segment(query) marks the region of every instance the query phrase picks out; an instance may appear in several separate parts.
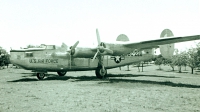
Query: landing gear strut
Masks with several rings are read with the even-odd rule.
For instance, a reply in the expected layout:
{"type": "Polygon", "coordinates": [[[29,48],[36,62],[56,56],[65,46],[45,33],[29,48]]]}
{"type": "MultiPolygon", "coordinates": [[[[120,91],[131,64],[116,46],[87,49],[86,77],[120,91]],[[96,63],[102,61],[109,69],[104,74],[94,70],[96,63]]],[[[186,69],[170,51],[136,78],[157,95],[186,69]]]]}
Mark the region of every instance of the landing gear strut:
{"type": "Polygon", "coordinates": [[[59,76],[66,76],[64,75],[68,72],[63,71],[61,72],[57,72],[59,76]]]}
{"type": "Polygon", "coordinates": [[[36,73],[38,79],[40,80],[44,79],[45,75],[45,73],[36,73]]]}
{"type": "Polygon", "coordinates": [[[100,79],[104,78],[107,74],[107,71],[104,67],[104,69],[101,67],[97,67],[97,69],[95,71],[96,77],[100,79]]]}
{"type": "Polygon", "coordinates": [[[96,75],[96,77],[101,79],[105,77],[104,76],[108,73],[107,72],[106,70],[103,61],[104,63],[104,55],[107,54],[113,54],[113,51],[110,49],[105,47],[107,46],[102,42],[101,43],[99,34],[98,29],[96,29],[97,41],[98,42],[97,51],[94,56],[92,61],[94,61],[97,56],[98,60],[98,64],[97,67],[95,71],[96,75]]]}

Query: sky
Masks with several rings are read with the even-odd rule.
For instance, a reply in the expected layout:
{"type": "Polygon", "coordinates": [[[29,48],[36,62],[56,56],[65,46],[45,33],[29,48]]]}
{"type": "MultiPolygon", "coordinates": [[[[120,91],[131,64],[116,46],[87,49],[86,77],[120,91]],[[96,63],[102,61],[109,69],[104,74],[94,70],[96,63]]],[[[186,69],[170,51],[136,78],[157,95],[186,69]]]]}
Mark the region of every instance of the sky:
{"type": "MultiPolygon", "coordinates": [[[[160,33],[166,28],[171,29],[175,36],[181,36],[196,35],[200,34],[200,0],[0,0],[0,46],[8,51],[11,49],[18,49],[21,47],[25,47],[30,44],[32,45],[49,44],[61,45],[63,41],[69,46],[73,45],[77,41],[79,41],[79,47],[84,47],[97,46],[96,32],[96,28],[98,28],[100,36],[102,42],[114,42],[119,34],[126,34],[132,42],[136,42],[160,38],[160,33]]],[[[187,49],[200,41],[190,41],[192,42],[187,42],[176,44],[175,47],[181,50],[187,49]]]]}

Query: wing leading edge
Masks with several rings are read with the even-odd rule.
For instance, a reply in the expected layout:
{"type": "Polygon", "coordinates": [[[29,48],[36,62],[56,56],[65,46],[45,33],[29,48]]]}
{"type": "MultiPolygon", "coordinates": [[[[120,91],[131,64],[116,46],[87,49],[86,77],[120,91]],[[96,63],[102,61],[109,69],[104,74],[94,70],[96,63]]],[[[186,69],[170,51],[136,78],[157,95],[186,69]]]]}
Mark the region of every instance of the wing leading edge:
{"type": "Polygon", "coordinates": [[[145,41],[130,43],[122,44],[126,47],[133,48],[142,49],[147,48],[151,48],[155,46],[168,44],[182,42],[196,40],[200,39],[200,35],[195,35],[191,36],[177,37],[167,37],[158,39],[145,41]]]}

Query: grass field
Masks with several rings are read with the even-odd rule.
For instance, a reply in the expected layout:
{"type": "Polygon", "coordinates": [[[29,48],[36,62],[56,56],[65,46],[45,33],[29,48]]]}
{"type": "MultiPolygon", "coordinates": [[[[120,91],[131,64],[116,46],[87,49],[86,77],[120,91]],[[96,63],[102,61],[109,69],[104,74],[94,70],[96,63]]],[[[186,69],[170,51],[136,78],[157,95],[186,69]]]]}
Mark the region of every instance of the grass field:
{"type": "Polygon", "coordinates": [[[0,74],[1,78],[0,83],[0,112],[73,112],[71,111],[80,112],[96,111],[99,112],[165,112],[200,112],[200,74],[197,70],[195,74],[191,74],[189,68],[185,72],[183,68],[183,73],[179,73],[176,71],[172,72],[170,67],[166,66],[162,66],[163,70],[157,70],[158,66],[152,65],[144,67],[144,72],[138,72],[137,67],[131,67],[129,72],[126,67],[122,67],[121,71],[117,68],[108,70],[108,77],[103,80],[97,79],[93,71],[69,72],[63,77],[58,77],[57,73],[50,72],[44,80],[38,81],[35,75],[29,71],[21,69],[9,68],[0,70],[0,74]]]}

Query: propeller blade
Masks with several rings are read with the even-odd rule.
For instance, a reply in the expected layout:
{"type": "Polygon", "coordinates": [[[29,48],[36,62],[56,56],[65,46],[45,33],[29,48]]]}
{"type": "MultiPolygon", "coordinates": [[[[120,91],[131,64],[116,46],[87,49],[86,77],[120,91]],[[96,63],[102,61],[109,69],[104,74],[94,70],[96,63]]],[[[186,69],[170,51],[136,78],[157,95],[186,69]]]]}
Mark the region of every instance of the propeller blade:
{"type": "Polygon", "coordinates": [[[68,46],[64,43],[62,43],[61,47],[63,48],[67,48],[68,46]]]}
{"type": "Polygon", "coordinates": [[[99,46],[101,42],[100,37],[98,30],[99,29],[96,29],[96,32],[98,44],[99,46]]]}
{"type": "Polygon", "coordinates": [[[79,43],[79,41],[77,41],[71,48],[71,49],[75,49],[79,43]]]}
{"type": "Polygon", "coordinates": [[[74,45],[70,47],[70,50],[66,51],[71,54],[69,55],[73,55],[75,53],[75,49],[79,43],[79,41],[77,41],[74,45]]]}
{"type": "Polygon", "coordinates": [[[97,51],[92,60],[92,63],[94,61],[99,51],[97,51]]]}
{"type": "Polygon", "coordinates": [[[70,54],[70,70],[71,68],[71,58],[72,58],[70,54]]]}

